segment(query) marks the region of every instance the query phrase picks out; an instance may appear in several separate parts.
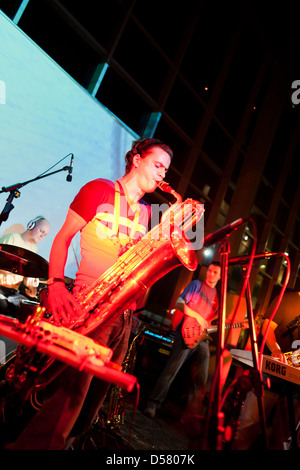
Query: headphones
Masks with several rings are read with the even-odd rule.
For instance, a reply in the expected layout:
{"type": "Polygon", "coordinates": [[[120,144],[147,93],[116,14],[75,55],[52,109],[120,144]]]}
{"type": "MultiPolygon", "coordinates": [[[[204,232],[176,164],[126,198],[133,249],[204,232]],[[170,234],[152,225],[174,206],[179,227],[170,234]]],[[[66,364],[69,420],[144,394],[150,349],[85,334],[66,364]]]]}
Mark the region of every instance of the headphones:
{"type": "Polygon", "coordinates": [[[29,222],[28,221],[27,228],[28,230],[32,230],[36,225],[36,222],[41,219],[44,219],[44,217],[40,215],[33,219],[29,222]]]}

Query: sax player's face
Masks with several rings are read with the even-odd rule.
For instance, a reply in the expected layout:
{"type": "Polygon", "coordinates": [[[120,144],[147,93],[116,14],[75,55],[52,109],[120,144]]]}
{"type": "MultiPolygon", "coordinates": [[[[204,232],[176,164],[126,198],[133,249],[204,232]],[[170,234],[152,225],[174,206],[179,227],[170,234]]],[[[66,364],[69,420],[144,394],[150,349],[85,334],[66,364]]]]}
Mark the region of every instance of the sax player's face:
{"type": "Polygon", "coordinates": [[[170,165],[171,161],[169,154],[159,147],[154,147],[149,150],[148,154],[143,158],[139,155],[135,155],[136,160],[135,165],[137,180],[138,184],[140,188],[143,192],[148,193],[152,192],[156,189],[159,182],[163,180],[170,165]]]}

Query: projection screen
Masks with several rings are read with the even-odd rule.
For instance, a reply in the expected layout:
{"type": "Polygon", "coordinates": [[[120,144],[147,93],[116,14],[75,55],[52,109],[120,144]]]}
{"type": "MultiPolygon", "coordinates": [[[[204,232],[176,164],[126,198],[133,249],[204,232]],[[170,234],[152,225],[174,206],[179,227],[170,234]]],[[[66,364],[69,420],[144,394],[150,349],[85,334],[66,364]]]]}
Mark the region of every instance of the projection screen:
{"type": "MultiPolygon", "coordinates": [[[[9,19],[0,11],[0,110],[1,116],[0,139],[0,153],[1,165],[0,190],[14,185],[32,180],[45,172],[50,173],[70,165],[70,154],[74,155],[72,182],[66,181],[68,171],[61,171],[55,174],[27,184],[20,189],[20,197],[12,199],[14,207],[7,220],[0,224],[0,236],[15,224],[20,224],[25,228],[29,221],[41,214],[49,220],[51,227],[49,235],[38,244],[38,254],[48,261],[52,241],[63,223],[70,203],[79,190],[86,182],[100,177],[115,180],[124,174],[124,157],[132,141],[139,137],[123,124],[76,82],[9,19]]],[[[79,241],[76,235],[70,248],[65,274],[74,279],[80,257],[79,241]]],[[[0,212],[2,212],[10,192],[0,193],[0,212]]]]}

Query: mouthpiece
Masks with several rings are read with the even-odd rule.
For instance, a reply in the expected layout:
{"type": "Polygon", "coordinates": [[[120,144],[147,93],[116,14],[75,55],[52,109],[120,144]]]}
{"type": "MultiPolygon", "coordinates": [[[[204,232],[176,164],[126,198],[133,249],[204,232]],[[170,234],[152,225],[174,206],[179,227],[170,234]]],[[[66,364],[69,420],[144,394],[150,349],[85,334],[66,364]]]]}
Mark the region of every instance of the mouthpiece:
{"type": "Polygon", "coordinates": [[[178,194],[166,181],[162,180],[162,181],[158,183],[158,187],[164,192],[172,194],[176,199],[177,204],[182,202],[182,198],[181,195],[178,194]]]}
{"type": "Polygon", "coordinates": [[[162,181],[158,183],[158,186],[162,191],[170,193],[172,192],[172,189],[170,185],[166,181],[162,180],[162,181]]]}

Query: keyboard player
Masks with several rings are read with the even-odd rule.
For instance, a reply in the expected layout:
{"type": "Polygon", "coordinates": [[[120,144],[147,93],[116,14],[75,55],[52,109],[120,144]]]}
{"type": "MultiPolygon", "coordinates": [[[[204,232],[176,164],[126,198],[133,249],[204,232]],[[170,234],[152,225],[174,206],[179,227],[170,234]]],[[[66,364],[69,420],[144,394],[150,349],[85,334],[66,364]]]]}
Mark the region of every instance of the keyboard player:
{"type": "MultiPolygon", "coordinates": [[[[266,339],[266,346],[264,354],[271,356],[281,362],[286,363],[286,358],[284,353],[292,351],[300,348],[300,292],[296,291],[291,291],[285,293],[275,315],[272,319],[269,327],[266,339]]],[[[275,405],[279,406],[280,398],[286,396],[288,388],[292,388],[290,383],[272,375],[268,375],[271,383],[270,389],[265,387],[264,394],[264,407],[267,425],[267,432],[269,445],[273,450],[283,450],[283,443],[286,441],[290,434],[288,413],[282,413],[281,416],[284,421],[281,426],[271,426],[270,421],[271,412],[275,410],[275,405]]],[[[241,410],[239,427],[238,432],[233,444],[233,449],[240,450],[252,449],[254,444],[258,445],[261,432],[260,418],[258,408],[256,395],[251,391],[247,395],[245,403],[241,410]]],[[[270,319],[277,303],[279,297],[276,297],[269,306],[265,315],[265,320],[262,326],[262,334],[265,334],[270,319]]],[[[292,395],[300,396],[299,386],[293,384],[292,395]]],[[[267,376],[264,373],[264,381],[267,376]]]]}

